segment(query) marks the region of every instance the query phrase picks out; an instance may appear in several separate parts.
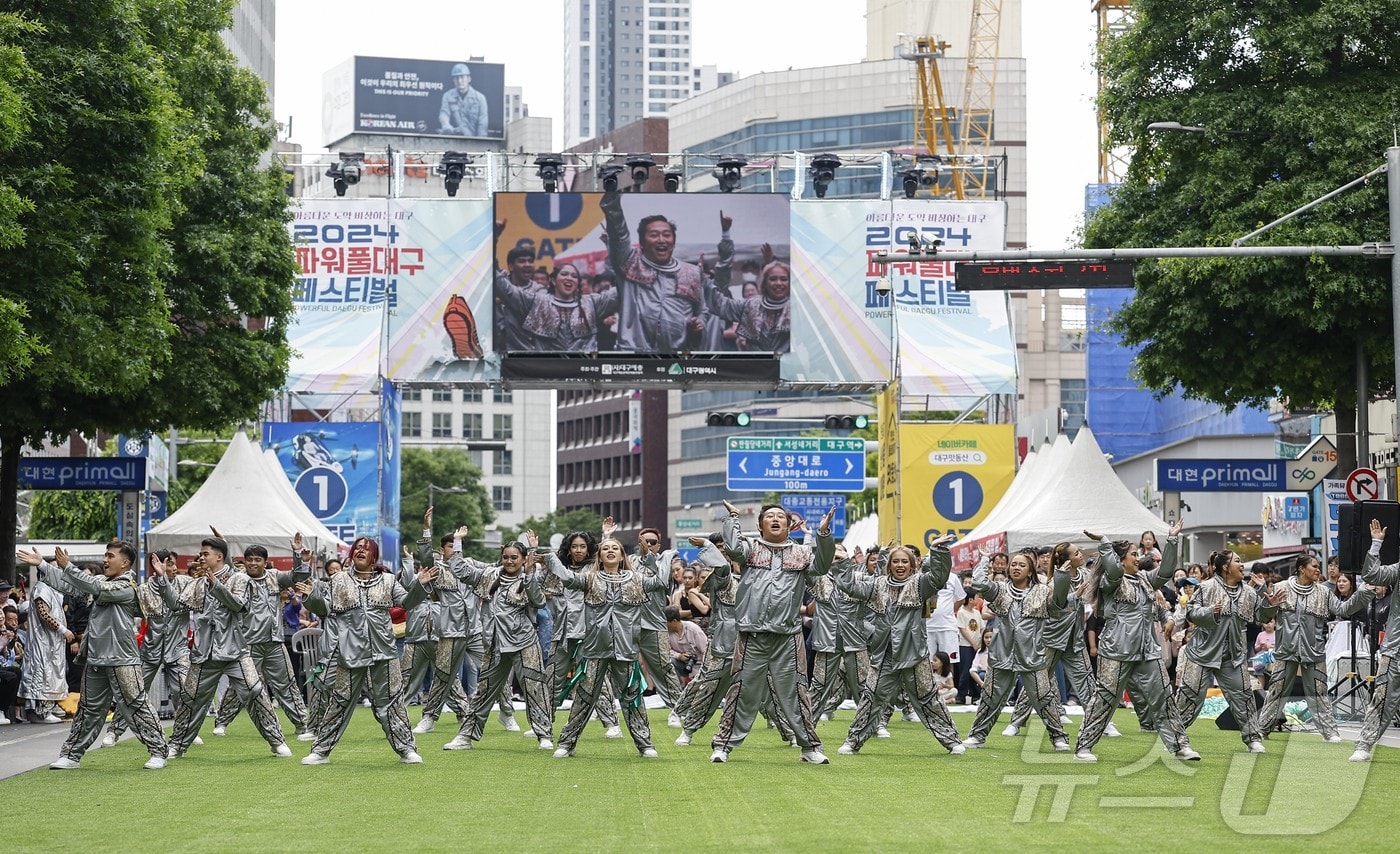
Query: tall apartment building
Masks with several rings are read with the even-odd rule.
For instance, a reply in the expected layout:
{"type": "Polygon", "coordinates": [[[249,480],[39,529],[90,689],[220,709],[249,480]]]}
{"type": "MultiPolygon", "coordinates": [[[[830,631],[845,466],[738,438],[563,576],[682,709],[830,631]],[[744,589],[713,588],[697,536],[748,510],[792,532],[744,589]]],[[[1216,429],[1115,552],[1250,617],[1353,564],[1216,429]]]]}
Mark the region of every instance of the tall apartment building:
{"type": "Polygon", "coordinates": [[[565,0],[564,53],[564,146],[568,148],[641,118],[664,116],[669,107],[692,95],[694,82],[691,59],[691,0],[565,0]]]}
{"type": "Polygon", "coordinates": [[[404,447],[453,447],[465,449],[482,472],[482,481],[496,511],[496,525],[516,526],[528,517],[545,515],[554,509],[554,451],[553,430],[554,392],[549,390],[510,390],[502,388],[411,387],[403,389],[401,440],[404,447]],[[506,441],[506,450],[473,450],[473,442],[506,441]]]}

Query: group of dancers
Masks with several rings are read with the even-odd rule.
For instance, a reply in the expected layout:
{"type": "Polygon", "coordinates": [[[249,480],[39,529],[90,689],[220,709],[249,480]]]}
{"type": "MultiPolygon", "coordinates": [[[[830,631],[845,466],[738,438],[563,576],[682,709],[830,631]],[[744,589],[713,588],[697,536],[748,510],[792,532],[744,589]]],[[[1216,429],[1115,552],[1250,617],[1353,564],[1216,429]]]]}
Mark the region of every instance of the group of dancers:
{"type": "MultiPolygon", "coordinates": [[[[1229,550],[1210,555],[1213,577],[1198,589],[1187,612],[1192,627],[1174,692],[1156,638],[1156,591],[1171,580],[1179,562],[1180,521],[1173,525],[1157,565],[1122,542],[1084,531],[1098,546],[1095,561],[1069,541],[1052,548],[1052,570],[1042,576],[1030,549],[1011,556],[1005,577],[993,577],[985,549],[970,585],[996,616],[984,692],[967,738],[961,738],[939,692],[925,630],[925,604],[943,590],[951,569],[951,535],[932,542],[927,556],[907,545],[883,549],[875,561],[832,542],[829,511],[811,537],[793,540],[795,518],[776,504],[760,509],[757,534],[741,534],[738,509],[725,501],[729,514],[716,534],[689,539],[706,569],[700,589],[710,597],[709,645],[697,675],[681,690],[667,650],[665,607],[671,555],[654,529],[643,530],[635,554],[628,554],[610,517],[600,533],[570,532],[553,552],[528,531],[489,564],[463,555],[464,526],[432,545],[430,507],[417,553],[406,546],[397,572],[380,563],[377,543],[363,536],[351,544],[348,566],[333,558],[316,580],[299,534],[292,542],[293,571],[272,570],[264,546],[246,548],[242,570],[229,566],[229,544],[214,532],[187,573],[154,553],[144,582],[137,582],[135,548],[120,541],[107,546],[100,577],[77,569],[60,548],[51,563],[34,550],[20,554],[52,587],[94,599],[79,710],[53,769],[76,769],[114,706],[110,744],[129,726],[151,755],[144,768],[161,768],[193,747],[221,679],[229,684],[215,722],[220,735],[243,708],[276,757],[291,756],[274,704],[282,706],[299,740],[313,743],[302,765],[326,765],[364,695],[401,763],[421,763],[414,735],[433,731],[445,706],[456,712],[460,728],[444,750],[467,750],[479,741],[492,708],[513,729],[512,679],[522,686],[530,734],[557,759],[572,757],[591,717],[600,717],[608,737],[620,737],[619,714],[640,757],[656,758],[643,694],[651,683],[685,746],[718,713],[710,761],[726,763],[764,713],[807,763],[827,764],[816,726],[849,694],[858,707],[838,753],[855,756],[901,705],[952,755],[983,747],[1017,680],[1024,687],[1004,737],[1017,735],[1034,709],[1044,723],[1053,749],[1092,763],[1099,738],[1118,735],[1110,721],[1125,692],[1178,760],[1199,760],[1185,733],[1200,712],[1209,675],[1227,699],[1248,751],[1260,753],[1291,680],[1300,672],[1319,732],[1327,742],[1340,742],[1322,677],[1326,621],[1366,606],[1374,585],[1400,582],[1400,564],[1381,566],[1378,553],[1386,531],[1373,519],[1359,593],[1343,601],[1320,582],[1318,560],[1302,555],[1291,578],[1261,593],[1244,582],[1241,559],[1229,550]],[[294,588],[323,623],[311,705],[303,703],[277,623],[281,590],[294,588]],[[1277,619],[1277,643],[1267,702],[1258,712],[1248,690],[1246,624],[1277,619]],[[1053,674],[1062,663],[1077,695],[1088,699],[1073,749],[1053,674]],[[146,694],[160,671],[177,685],[174,727],[167,739],[146,694]],[[1097,671],[1091,668],[1083,638],[1086,609],[1102,615],[1097,671]],[[801,613],[808,596],[817,603],[811,641],[818,653],[809,683],[801,613]],[[419,689],[429,666],[435,677],[419,723],[411,728],[405,698],[419,689]],[[548,605],[555,620],[547,658],[536,629],[536,613],[548,605]],[[457,675],[467,655],[480,669],[475,693],[468,698],[457,675]],[[396,645],[389,609],[405,609],[410,625],[402,653],[396,645]],[[569,714],[555,744],[554,713],[571,699],[569,714]]],[[[1400,648],[1400,612],[1391,613],[1370,704],[1351,761],[1365,761],[1400,701],[1389,689],[1400,648]]]]}

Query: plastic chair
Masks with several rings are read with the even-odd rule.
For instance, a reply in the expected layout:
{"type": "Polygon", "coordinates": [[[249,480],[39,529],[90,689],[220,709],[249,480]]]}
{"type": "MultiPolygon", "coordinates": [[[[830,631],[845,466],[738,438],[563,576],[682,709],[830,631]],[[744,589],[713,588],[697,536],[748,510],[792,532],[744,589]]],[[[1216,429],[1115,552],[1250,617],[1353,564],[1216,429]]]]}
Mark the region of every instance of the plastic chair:
{"type": "Polygon", "coordinates": [[[302,672],[309,675],[313,672],[319,658],[319,640],[322,634],[323,630],[317,627],[299,629],[292,637],[292,651],[301,656],[302,666],[302,672]]]}

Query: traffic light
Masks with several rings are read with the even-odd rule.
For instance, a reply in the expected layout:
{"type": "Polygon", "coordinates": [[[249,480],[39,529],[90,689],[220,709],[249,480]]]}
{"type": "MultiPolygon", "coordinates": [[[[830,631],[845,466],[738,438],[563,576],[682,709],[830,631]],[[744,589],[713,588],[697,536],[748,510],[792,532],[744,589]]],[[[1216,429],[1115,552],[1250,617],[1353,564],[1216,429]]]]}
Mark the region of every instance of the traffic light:
{"type": "Polygon", "coordinates": [[[869,418],[865,415],[832,415],[825,418],[824,426],[829,430],[845,430],[862,429],[868,426],[869,418]]]}
{"type": "Polygon", "coordinates": [[[710,412],[707,416],[707,425],[713,427],[747,427],[751,422],[751,415],[746,412],[710,412]]]}

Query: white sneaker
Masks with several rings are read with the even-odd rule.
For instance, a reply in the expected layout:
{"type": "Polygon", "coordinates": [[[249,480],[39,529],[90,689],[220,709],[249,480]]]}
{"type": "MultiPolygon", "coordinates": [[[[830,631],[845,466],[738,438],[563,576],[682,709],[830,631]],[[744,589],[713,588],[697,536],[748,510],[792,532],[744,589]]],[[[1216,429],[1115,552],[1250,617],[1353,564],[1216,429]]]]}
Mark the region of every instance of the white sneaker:
{"type": "Polygon", "coordinates": [[[641,758],[658,758],[659,753],[653,748],[648,748],[640,752],[641,758]]]}
{"type": "Polygon", "coordinates": [[[966,748],[962,743],[958,743],[949,748],[949,753],[952,755],[964,755],[966,752],[966,748]]]}
{"type": "Polygon", "coordinates": [[[1326,743],[1336,744],[1337,743],[1341,743],[1343,739],[1340,734],[1335,734],[1328,736],[1323,739],[1326,743]]]}
{"type": "Polygon", "coordinates": [[[877,728],[876,735],[879,738],[890,738],[891,734],[885,726],[881,726],[877,728]]]}
{"type": "Polygon", "coordinates": [[[192,740],[192,745],[198,745],[202,746],[204,743],[201,737],[197,736],[192,740]]]}
{"type": "Polygon", "coordinates": [[[557,748],[552,755],[554,759],[560,759],[572,757],[575,751],[571,748],[562,746],[557,748]]]}
{"type": "Polygon", "coordinates": [[[799,746],[795,735],[787,740],[788,747],[794,747],[799,746]]]}
{"type": "Polygon", "coordinates": [[[423,760],[420,754],[413,750],[410,750],[401,756],[399,760],[400,764],[422,764],[423,760]]]}
{"type": "Polygon", "coordinates": [[[918,717],[914,713],[906,711],[902,715],[902,720],[905,722],[918,722],[918,717]]]}
{"type": "Polygon", "coordinates": [[[456,750],[467,750],[472,749],[472,745],[470,739],[460,735],[458,735],[443,745],[443,750],[455,751],[456,750]]]}
{"type": "Polygon", "coordinates": [[[316,741],[316,734],[311,731],[304,731],[296,735],[296,740],[299,742],[312,742],[316,741]]]}
{"type": "Polygon", "coordinates": [[[1080,749],[1075,752],[1074,757],[1076,760],[1086,762],[1097,762],[1097,757],[1089,749],[1080,749]]]}
{"type": "Polygon", "coordinates": [[[1063,725],[1068,725],[1072,723],[1071,718],[1066,714],[1062,714],[1059,722],[1063,725]]]}
{"type": "Polygon", "coordinates": [[[1005,737],[1013,737],[1018,735],[1021,729],[1014,723],[1009,725],[1002,731],[1001,735],[1005,737]]]}
{"type": "Polygon", "coordinates": [[[49,768],[53,770],[73,770],[79,768],[79,761],[66,757],[61,757],[50,764],[49,768]]]}
{"type": "Polygon", "coordinates": [[[837,751],[838,755],[855,755],[857,752],[856,748],[848,741],[840,746],[837,751]]]}
{"type": "Polygon", "coordinates": [[[1069,742],[1066,740],[1057,740],[1052,742],[1052,747],[1054,752],[1069,752],[1071,748],[1069,742]]]}
{"type": "Polygon", "coordinates": [[[330,761],[328,755],[312,752],[301,760],[300,764],[305,766],[322,765],[329,764],[330,761]]]}
{"type": "Polygon", "coordinates": [[[1371,751],[1364,748],[1358,747],[1349,758],[1348,761],[1353,762],[1370,762],[1372,758],[1371,751]]]}
{"type": "Polygon", "coordinates": [[[682,728],[682,724],[678,715],[673,711],[671,711],[668,716],[668,728],[682,728]]]}
{"type": "Polygon", "coordinates": [[[968,749],[979,749],[985,746],[985,740],[973,736],[969,736],[961,742],[963,746],[968,749]]]}
{"type": "Polygon", "coordinates": [[[212,735],[221,737],[226,735],[226,726],[222,725],[216,725],[212,730],[212,735]]]}
{"type": "Polygon", "coordinates": [[[46,724],[57,724],[62,723],[62,719],[51,713],[49,713],[41,719],[40,722],[46,724]]]}
{"type": "Polygon", "coordinates": [[[819,750],[814,748],[802,751],[800,761],[813,764],[829,764],[829,759],[819,750]]]}
{"type": "Polygon", "coordinates": [[[538,749],[543,750],[554,750],[554,744],[549,738],[540,738],[538,744],[538,749]]]}
{"type": "Polygon", "coordinates": [[[0,712],[0,726],[9,725],[11,724],[11,720],[2,712],[0,712]]]}
{"type": "Polygon", "coordinates": [[[1266,752],[1265,747],[1261,741],[1255,740],[1248,743],[1248,752],[1254,754],[1262,754],[1266,752]]]}
{"type": "Polygon", "coordinates": [[[1103,733],[1104,737],[1115,738],[1121,737],[1121,733],[1111,721],[1106,726],[1103,733]]]}
{"type": "Polygon", "coordinates": [[[144,763],[143,768],[149,770],[158,770],[166,767],[167,763],[167,759],[162,756],[151,756],[146,763],[144,763]]]}
{"type": "Polygon", "coordinates": [[[293,756],[289,747],[284,743],[280,743],[272,748],[273,754],[278,757],[284,758],[293,756]]]}
{"type": "Polygon", "coordinates": [[[167,750],[167,759],[179,759],[183,757],[183,755],[176,746],[170,745],[167,750]]]}
{"type": "Polygon", "coordinates": [[[115,736],[110,731],[103,736],[101,741],[101,745],[103,748],[114,746],[116,742],[115,736]]]}
{"type": "Polygon", "coordinates": [[[823,713],[819,716],[819,720],[824,722],[833,720],[833,716],[829,713],[823,713]]]}
{"type": "Polygon", "coordinates": [[[610,727],[605,731],[604,736],[605,738],[614,739],[621,738],[623,734],[620,726],[616,725],[610,727]]]}
{"type": "Polygon", "coordinates": [[[512,714],[508,714],[502,711],[497,714],[498,719],[506,731],[515,732],[521,731],[519,727],[512,714]]]}
{"type": "Polygon", "coordinates": [[[425,734],[433,732],[435,728],[435,719],[431,716],[425,715],[413,729],[413,733],[418,734],[425,734]]]}
{"type": "Polygon", "coordinates": [[[681,734],[676,739],[674,743],[677,746],[689,746],[692,742],[692,734],[683,730],[681,734]]]}
{"type": "Polygon", "coordinates": [[[715,749],[712,753],[710,760],[713,763],[725,763],[728,759],[728,752],[722,749],[715,749]]]}
{"type": "Polygon", "coordinates": [[[370,699],[366,698],[362,699],[359,705],[362,707],[371,707],[372,705],[370,699]]]}
{"type": "Polygon", "coordinates": [[[1199,754],[1188,746],[1182,746],[1174,754],[1177,759],[1185,761],[1200,761],[1201,757],[1199,754]]]}

